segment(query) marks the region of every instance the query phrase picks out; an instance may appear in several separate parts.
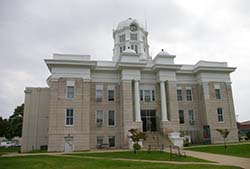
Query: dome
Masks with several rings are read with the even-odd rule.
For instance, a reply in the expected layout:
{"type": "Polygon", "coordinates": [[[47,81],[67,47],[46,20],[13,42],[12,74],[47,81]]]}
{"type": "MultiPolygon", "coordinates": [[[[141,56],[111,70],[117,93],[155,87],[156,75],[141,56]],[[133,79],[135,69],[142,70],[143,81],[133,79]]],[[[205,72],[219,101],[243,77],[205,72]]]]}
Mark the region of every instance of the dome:
{"type": "Polygon", "coordinates": [[[157,56],[169,56],[171,55],[167,52],[163,50],[165,49],[162,49],[161,52],[158,53],[157,56]]]}
{"type": "Polygon", "coordinates": [[[133,23],[137,25],[139,27],[144,29],[144,26],[137,21],[136,19],[129,18],[125,20],[120,22],[117,27],[117,30],[123,29],[124,27],[128,27],[133,23]]]}

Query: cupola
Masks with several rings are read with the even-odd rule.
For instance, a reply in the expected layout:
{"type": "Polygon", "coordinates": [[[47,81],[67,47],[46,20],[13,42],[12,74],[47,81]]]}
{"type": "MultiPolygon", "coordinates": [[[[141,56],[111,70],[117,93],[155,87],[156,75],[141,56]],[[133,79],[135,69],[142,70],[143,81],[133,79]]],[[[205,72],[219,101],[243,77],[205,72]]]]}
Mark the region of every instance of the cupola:
{"type": "Polygon", "coordinates": [[[113,52],[113,56],[112,60],[114,61],[118,61],[120,56],[122,56],[124,52],[132,51],[137,54],[141,60],[151,60],[151,58],[149,55],[149,47],[147,39],[148,33],[145,29],[143,25],[136,20],[137,19],[128,18],[118,24],[115,30],[113,30],[114,45],[113,52]]]}

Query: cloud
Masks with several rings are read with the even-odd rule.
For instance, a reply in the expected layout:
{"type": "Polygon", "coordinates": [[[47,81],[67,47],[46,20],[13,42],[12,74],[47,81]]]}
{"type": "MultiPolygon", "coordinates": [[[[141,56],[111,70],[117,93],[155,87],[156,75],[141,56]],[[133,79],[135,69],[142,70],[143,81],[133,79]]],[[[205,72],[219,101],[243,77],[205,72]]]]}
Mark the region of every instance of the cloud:
{"type": "Polygon", "coordinates": [[[249,0],[223,0],[219,1],[179,0],[160,0],[156,1],[132,0],[123,1],[119,0],[109,0],[101,1],[93,0],[89,1],[75,0],[71,1],[53,0],[40,0],[36,1],[28,0],[24,3],[20,0],[2,0],[0,3],[0,67],[1,65],[0,75],[2,81],[0,85],[0,116],[6,117],[12,113],[16,105],[21,104],[24,98],[23,89],[27,86],[46,86],[46,79],[49,75],[49,71],[44,63],[43,59],[51,57],[53,53],[91,54],[93,59],[111,60],[113,46],[112,31],[120,21],[130,17],[136,18],[144,24],[147,23],[147,28],[149,35],[150,52],[153,57],[163,48],[172,54],[177,55],[176,59],[176,63],[193,64],[200,60],[228,61],[230,66],[235,66],[239,68],[232,75],[233,86],[236,111],[239,116],[240,120],[246,120],[250,118],[248,111],[250,107],[246,102],[249,94],[248,86],[250,86],[250,82],[248,77],[250,59],[249,55],[250,33],[250,13],[248,9],[249,5],[249,0]]]}

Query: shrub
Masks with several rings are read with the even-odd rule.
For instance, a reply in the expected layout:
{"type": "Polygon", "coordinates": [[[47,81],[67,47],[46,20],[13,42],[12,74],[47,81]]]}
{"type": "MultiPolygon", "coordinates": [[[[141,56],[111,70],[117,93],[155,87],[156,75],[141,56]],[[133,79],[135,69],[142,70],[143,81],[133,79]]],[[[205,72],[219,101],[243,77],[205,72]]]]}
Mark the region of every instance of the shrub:
{"type": "Polygon", "coordinates": [[[248,139],[249,141],[250,139],[250,130],[246,135],[248,139]]]}
{"type": "Polygon", "coordinates": [[[184,140],[183,145],[185,147],[187,147],[191,145],[191,144],[188,140],[184,140]]]}

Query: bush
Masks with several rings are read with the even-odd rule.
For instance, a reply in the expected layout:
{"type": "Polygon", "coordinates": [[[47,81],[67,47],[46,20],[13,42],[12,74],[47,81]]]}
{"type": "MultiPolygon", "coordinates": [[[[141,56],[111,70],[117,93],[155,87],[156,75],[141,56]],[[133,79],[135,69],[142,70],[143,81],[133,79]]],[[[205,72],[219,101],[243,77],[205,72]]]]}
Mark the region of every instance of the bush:
{"type": "Polygon", "coordinates": [[[184,140],[183,145],[185,147],[187,147],[191,145],[191,144],[188,140],[184,140]]]}
{"type": "Polygon", "coordinates": [[[141,149],[141,147],[138,143],[134,143],[133,146],[134,151],[136,154],[136,151],[141,149]]]}
{"type": "Polygon", "coordinates": [[[246,135],[248,139],[249,141],[250,139],[250,130],[246,135]]]}

